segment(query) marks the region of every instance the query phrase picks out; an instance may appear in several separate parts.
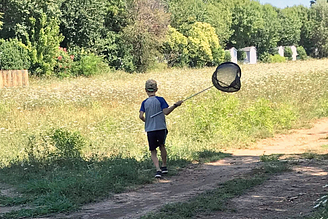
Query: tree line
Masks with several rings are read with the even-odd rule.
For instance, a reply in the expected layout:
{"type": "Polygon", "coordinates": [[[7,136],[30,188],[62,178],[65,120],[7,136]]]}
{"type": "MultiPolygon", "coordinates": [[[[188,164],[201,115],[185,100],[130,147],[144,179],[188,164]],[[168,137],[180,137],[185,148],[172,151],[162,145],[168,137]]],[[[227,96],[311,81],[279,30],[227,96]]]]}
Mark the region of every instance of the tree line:
{"type": "Polygon", "coordinates": [[[92,63],[105,63],[112,68],[132,72],[145,72],[160,62],[171,67],[181,67],[188,66],[193,67],[214,66],[225,61],[226,56],[224,50],[232,47],[241,48],[252,46],[257,47],[258,57],[263,61],[268,60],[268,56],[275,55],[277,46],[289,46],[294,45],[304,49],[308,56],[319,58],[328,57],[328,4],[326,0],[309,1],[309,8],[301,5],[281,9],[268,4],[263,5],[254,0],[0,0],[0,65],[1,69],[20,68],[29,69],[32,74],[39,75],[47,75],[56,74],[62,76],[92,74],[92,63]]]}

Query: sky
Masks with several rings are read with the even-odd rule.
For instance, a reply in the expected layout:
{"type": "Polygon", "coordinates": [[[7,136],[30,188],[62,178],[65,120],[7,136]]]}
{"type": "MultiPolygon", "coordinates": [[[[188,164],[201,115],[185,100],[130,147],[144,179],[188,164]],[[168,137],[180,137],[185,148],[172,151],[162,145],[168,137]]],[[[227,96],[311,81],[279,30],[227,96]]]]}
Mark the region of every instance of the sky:
{"type": "Polygon", "coordinates": [[[296,5],[303,5],[307,7],[311,6],[310,5],[310,0],[259,0],[261,4],[264,4],[268,3],[276,7],[280,8],[284,8],[288,6],[290,7],[296,5]]]}

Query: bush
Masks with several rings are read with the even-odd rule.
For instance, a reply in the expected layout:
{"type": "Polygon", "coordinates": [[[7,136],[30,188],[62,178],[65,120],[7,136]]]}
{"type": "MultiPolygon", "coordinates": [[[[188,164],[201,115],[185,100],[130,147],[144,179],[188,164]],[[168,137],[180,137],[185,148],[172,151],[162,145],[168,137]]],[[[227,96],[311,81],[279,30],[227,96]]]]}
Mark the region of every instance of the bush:
{"type": "Polygon", "coordinates": [[[232,59],[230,52],[229,51],[225,51],[224,61],[227,62],[231,62],[231,57],[232,59]]]}
{"type": "Polygon", "coordinates": [[[51,132],[50,138],[52,139],[53,143],[57,150],[57,155],[61,158],[67,159],[72,158],[80,158],[81,156],[81,151],[84,146],[85,146],[86,142],[79,132],[71,132],[67,130],[61,129],[55,129],[52,134],[51,132]]]}
{"type": "Polygon", "coordinates": [[[79,75],[90,77],[90,76],[98,74],[104,69],[106,65],[101,57],[97,56],[94,54],[91,53],[87,55],[82,55],[79,60],[73,63],[71,73],[75,76],[81,76],[79,75]]]}
{"type": "Polygon", "coordinates": [[[269,58],[269,62],[272,63],[279,63],[286,62],[286,58],[281,56],[278,54],[274,55],[271,55],[269,58]]]}
{"type": "Polygon", "coordinates": [[[292,55],[293,55],[292,51],[290,47],[285,47],[284,54],[284,56],[288,58],[288,60],[292,60],[292,55]]]}
{"type": "Polygon", "coordinates": [[[67,48],[61,48],[60,46],[59,51],[59,53],[57,59],[56,64],[54,68],[54,73],[55,71],[56,76],[61,77],[69,77],[71,74],[71,67],[73,63],[74,57],[74,55],[69,55],[66,49],[67,48]]]}
{"type": "Polygon", "coordinates": [[[261,60],[261,62],[266,63],[270,63],[271,59],[271,55],[272,56],[270,53],[266,52],[262,53],[259,57],[259,60],[261,60]]]}
{"type": "Polygon", "coordinates": [[[30,60],[29,51],[27,47],[21,42],[16,39],[11,39],[4,41],[0,41],[0,69],[5,70],[14,70],[25,69],[29,69],[31,64],[30,60]]]}
{"type": "Polygon", "coordinates": [[[308,58],[307,55],[306,51],[305,50],[302,46],[298,46],[300,47],[297,47],[297,52],[299,56],[299,59],[304,60],[306,60],[308,58]]]}

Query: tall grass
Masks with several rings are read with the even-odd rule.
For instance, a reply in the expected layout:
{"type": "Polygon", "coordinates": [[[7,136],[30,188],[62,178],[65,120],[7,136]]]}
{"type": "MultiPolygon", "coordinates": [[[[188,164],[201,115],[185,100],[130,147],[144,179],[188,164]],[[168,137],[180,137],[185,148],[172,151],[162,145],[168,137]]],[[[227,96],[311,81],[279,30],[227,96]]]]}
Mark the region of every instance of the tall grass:
{"type": "MultiPolygon", "coordinates": [[[[82,149],[84,156],[95,154],[106,157],[114,155],[119,155],[129,158],[142,159],[147,152],[147,143],[142,123],[137,117],[141,101],[147,97],[144,91],[144,83],[149,78],[153,78],[158,81],[159,87],[158,95],[166,98],[169,104],[201,90],[211,85],[211,75],[215,68],[205,68],[203,69],[176,69],[144,74],[130,74],[119,72],[105,74],[91,78],[84,78],[61,80],[32,80],[29,88],[4,89],[0,90],[0,160],[2,165],[7,165],[10,161],[23,159],[26,155],[24,151],[31,136],[40,136],[38,144],[43,144],[43,138],[51,130],[61,128],[74,132],[78,131],[86,139],[87,143],[82,149]]],[[[327,68],[328,60],[312,60],[303,62],[293,62],[274,64],[242,65],[242,89],[238,93],[228,94],[220,92],[214,88],[187,101],[167,118],[169,130],[169,134],[167,143],[170,156],[182,158],[191,158],[192,152],[207,149],[215,149],[219,150],[226,147],[244,147],[251,144],[256,138],[269,136],[282,129],[288,129],[299,123],[305,123],[314,118],[328,115],[327,68]]]]}

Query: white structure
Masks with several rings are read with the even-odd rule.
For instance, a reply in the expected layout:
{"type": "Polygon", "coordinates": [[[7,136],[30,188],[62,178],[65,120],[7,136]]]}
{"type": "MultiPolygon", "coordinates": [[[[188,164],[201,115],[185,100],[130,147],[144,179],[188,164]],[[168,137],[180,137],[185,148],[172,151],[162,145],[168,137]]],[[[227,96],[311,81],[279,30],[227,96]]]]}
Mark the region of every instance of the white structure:
{"type": "Polygon", "coordinates": [[[283,57],[284,57],[284,47],[282,46],[280,46],[276,49],[278,50],[278,54],[283,57]]]}
{"type": "Polygon", "coordinates": [[[292,59],[294,62],[297,58],[297,54],[298,55],[296,46],[288,46],[291,48],[292,52],[292,59]]]}
{"type": "Polygon", "coordinates": [[[255,47],[253,46],[251,47],[247,47],[239,50],[246,52],[244,53],[246,53],[246,57],[244,62],[248,64],[256,64],[257,62],[257,52],[255,47]]]}
{"type": "Polygon", "coordinates": [[[231,62],[236,63],[236,65],[238,60],[237,59],[237,49],[234,47],[230,48],[229,50],[231,57],[231,62]]]}

